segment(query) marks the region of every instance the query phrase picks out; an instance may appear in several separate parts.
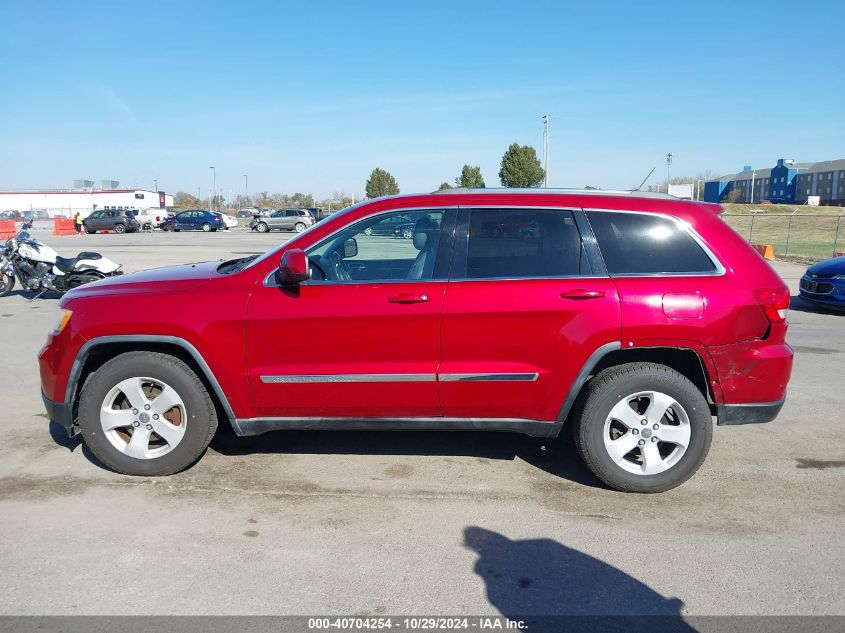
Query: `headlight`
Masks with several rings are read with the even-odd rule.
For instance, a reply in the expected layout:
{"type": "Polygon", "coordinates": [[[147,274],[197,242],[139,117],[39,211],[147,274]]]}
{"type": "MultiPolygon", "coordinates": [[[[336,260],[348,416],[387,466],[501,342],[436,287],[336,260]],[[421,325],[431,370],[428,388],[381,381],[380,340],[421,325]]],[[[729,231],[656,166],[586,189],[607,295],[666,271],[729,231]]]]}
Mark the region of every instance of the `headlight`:
{"type": "Polygon", "coordinates": [[[56,335],[62,332],[71,318],[72,311],[68,310],[63,310],[59,320],[57,324],[51,332],[51,334],[56,335]]]}
{"type": "Polygon", "coordinates": [[[836,275],[832,278],[834,279],[839,280],[845,280],[845,274],[841,274],[840,275],[836,275]]]}

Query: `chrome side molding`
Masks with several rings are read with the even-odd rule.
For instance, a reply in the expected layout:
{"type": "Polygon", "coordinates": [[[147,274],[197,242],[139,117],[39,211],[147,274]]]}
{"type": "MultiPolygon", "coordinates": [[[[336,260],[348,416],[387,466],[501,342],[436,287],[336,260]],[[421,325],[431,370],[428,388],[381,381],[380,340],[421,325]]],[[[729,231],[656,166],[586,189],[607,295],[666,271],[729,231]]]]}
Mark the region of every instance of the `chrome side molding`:
{"type": "Polygon", "coordinates": [[[297,384],[320,383],[361,383],[384,382],[436,382],[436,374],[345,374],[323,375],[274,375],[260,376],[262,383],[269,384],[297,384]]]}
{"type": "Polygon", "coordinates": [[[463,381],[525,381],[529,382],[538,380],[539,373],[535,372],[531,373],[460,373],[438,374],[439,380],[444,382],[463,381]]]}
{"type": "Polygon", "coordinates": [[[385,382],[434,382],[438,380],[445,382],[466,381],[490,381],[499,382],[506,381],[529,382],[536,381],[540,373],[534,372],[532,373],[459,373],[437,374],[344,374],[322,375],[264,375],[260,377],[262,383],[269,384],[299,384],[322,383],[362,383],[385,382]]]}

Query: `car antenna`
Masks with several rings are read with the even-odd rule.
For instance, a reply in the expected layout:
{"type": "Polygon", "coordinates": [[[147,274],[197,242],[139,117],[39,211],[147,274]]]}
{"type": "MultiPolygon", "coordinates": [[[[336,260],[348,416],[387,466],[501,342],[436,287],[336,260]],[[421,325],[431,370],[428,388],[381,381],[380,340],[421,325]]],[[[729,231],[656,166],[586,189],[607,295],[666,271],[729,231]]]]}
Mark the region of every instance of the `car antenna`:
{"type": "Polygon", "coordinates": [[[652,168],[652,169],[642,182],[636,188],[631,190],[631,193],[635,192],[640,190],[641,188],[650,177],[655,170],[656,166],[652,168]]]}

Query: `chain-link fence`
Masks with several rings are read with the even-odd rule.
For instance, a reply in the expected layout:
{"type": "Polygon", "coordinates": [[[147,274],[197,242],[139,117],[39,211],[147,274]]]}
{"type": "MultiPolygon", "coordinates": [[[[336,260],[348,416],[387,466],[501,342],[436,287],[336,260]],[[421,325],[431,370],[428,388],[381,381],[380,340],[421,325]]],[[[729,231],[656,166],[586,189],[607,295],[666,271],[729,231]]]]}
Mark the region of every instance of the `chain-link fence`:
{"type": "Polygon", "coordinates": [[[750,214],[724,214],[720,216],[741,235],[753,244],[772,244],[776,256],[789,256],[822,259],[830,258],[837,252],[845,251],[845,211],[837,215],[801,213],[789,214],[754,213],[750,214]]]}

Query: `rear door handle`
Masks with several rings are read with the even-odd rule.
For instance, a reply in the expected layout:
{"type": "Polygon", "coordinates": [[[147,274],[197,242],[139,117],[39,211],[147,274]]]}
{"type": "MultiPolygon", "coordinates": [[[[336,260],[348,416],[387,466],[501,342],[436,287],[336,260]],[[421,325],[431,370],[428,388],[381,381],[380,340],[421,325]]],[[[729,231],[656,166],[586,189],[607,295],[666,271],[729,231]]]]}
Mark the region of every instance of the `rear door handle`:
{"type": "Polygon", "coordinates": [[[407,304],[428,302],[430,299],[428,295],[423,294],[419,295],[408,293],[404,293],[387,298],[389,303],[394,303],[407,304]]]}
{"type": "Polygon", "coordinates": [[[603,298],[605,295],[604,291],[580,289],[576,289],[568,291],[559,294],[561,298],[574,300],[583,300],[603,298]]]}

